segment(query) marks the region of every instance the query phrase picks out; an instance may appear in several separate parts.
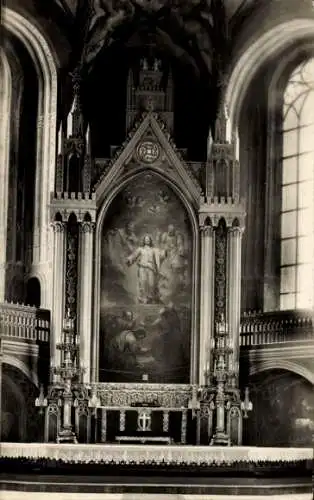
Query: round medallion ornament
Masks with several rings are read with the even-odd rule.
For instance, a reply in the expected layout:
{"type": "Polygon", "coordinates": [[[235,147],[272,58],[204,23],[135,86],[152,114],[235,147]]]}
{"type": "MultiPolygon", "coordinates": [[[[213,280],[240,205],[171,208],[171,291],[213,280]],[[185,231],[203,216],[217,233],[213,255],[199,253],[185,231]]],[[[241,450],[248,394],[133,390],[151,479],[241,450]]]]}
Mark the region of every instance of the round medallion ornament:
{"type": "Polygon", "coordinates": [[[158,145],[154,142],[148,141],[143,141],[145,142],[140,143],[137,149],[137,152],[139,159],[145,163],[149,163],[150,164],[156,161],[159,157],[160,153],[160,149],[158,145]]]}

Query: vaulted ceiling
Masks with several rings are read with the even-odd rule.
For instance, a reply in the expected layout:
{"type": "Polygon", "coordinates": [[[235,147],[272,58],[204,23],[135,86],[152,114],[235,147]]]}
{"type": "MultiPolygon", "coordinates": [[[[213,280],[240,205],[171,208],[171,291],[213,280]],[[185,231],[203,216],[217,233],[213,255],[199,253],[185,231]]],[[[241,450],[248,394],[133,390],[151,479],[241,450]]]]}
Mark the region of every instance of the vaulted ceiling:
{"type": "MultiPolygon", "coordinates": [[[[50,19],[68,39],[71,49],[68,65],[64,70],[61,98],[63,113],[68,112],[71,92],[71,83],[69,74],[78,64],[82,66],[86,76],[85,93],[85,106],[91,116],[94,112],[98,122],[102,128],[102,137],[108,137],[107,150],[110,144],[120,142],[125,132],[122,120],[127,70],[132,60],[141,56],[143,52],[153,50],[160,57],[166,57],[171,63],[175,87],[175,133],[177,142],[180,147],[186,147],[193,159],[203,159],[206,154],[208,130],[213,124],[216,115],[220,89],[224,67],[232,50],[233,39],[250,16],[265,0],[112,0],[53,0],[47,3],[40,0],[33,0],[41,16],[50,19]]],[[[99,138],[99,144],[104,144],[103,138],[99,138]]]]}
{"type": "Polygon", "coordinates": [[[191,37],[198,38],[202,45],[201,52],[209,48],[208,37],[210,30],[220,46],[225,35],[230,45],[227,49],[231,50],[233,41],[253,12],[260,8],[268,0],[191,0],[187,1],[173,0],[66,0],[52,0],[46,3],[39,0],[33,0],[39,12],[45,17],[56,23],[62,32],[68,39],[72,48],[72,54],[70,66],[76,64],[83,49],[84,41],[93,35],[91,25],[97,39],[102,36],[108,35],[108,28],[115,42],[126,43],[131,41],[131,45],[142,44],[143,40],[141,34],[149,31],[163,50],[170,52],[173,56],[194,67],[194,71],[200,71],[197,50],[191,50],[191,37]],[[131,37],[136,33],[137,37],[131,37]]]}
{"type": "Polygon", "coordinates": [[[14,0],[7,0],[9,6],[14,5],[20,10],[31,11],[48,35],[55,29],[55,37],[50,37],[53,44],[58,45],[58,54],[67,54],[60,58],[59,120],[65,117],[69,111],[73,94],[71,73],[79,66],[84,77],[82,92],[82,102],[87,114],[97,122],[99,130],[98,143],[102,151],[98,153],[104,155],[103,146],[108,150],[110,145],[118,144],[123,140],[125,132],[124,118],[127,73],[132,61],[153,50],[157,57],[166,58],[171,65],[174,81],[175,139],[179,147],[188,148],[190,159],[201,160],[206,156],[208,130],[214,124],[228,66],[233,57],[237,41],[245,33],[263,20],[268,23],[267,8],[275,6],[281,8],[288,5],[294,9],[300,4],[312,5],[310,0],[235,0],[14,0]]]}

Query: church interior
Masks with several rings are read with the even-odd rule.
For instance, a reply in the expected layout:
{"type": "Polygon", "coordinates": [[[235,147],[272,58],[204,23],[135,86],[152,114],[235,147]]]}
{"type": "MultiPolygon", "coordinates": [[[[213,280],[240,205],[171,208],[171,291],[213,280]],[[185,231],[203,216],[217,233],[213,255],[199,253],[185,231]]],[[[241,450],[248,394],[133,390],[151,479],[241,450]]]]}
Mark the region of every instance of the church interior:
{"type": "Polygon", "coordinates": [[[268,498],[312,499],[314,415],[314,5],[310,0],[5,0],[1,16],[3,40],[0,56],[0,157],[0,387],[1,487],[11,499],[64,494],[64,498],[142,499],[268,498]]]}

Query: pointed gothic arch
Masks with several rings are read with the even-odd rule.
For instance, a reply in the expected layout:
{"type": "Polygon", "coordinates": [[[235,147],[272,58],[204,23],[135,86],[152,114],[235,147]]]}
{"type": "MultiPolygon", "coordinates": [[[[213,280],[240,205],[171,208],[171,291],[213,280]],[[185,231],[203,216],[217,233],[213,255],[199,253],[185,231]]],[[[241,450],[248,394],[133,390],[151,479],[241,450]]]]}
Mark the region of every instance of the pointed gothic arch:
{"type": "Polygon", "coordinates": [[[249,374],[252,376],[261,372],[273,370],[278,369],[287,370],[285,371],[291,372],[298,375],[309,382],[314,385],[314,373],[307,368],[293,361],[286,360],[275,359],[273,360],[267,360],[263,361],[255,366],[251,366],[249,374]]]}
{"type": "Polygon", "coordinates": [[[274,242],[281,240],[280,221],[281,199],[282,155],[283,144],[282,137],[282,112],[284,96],[284,92],[290,76],[297,66],[307,60],[313,57],[314,51],[314,38],[301,43],[293,50],[285,51],[283,55],[278,62],[272,76],[268,87],[267,98],[267,125],[268,129],[267,142],[266,171],[265,223],[265,229],[264,244],[265,252],[264,275],[264,310],[269,311],[274,310],[280,307],[280,279],[276,272],[280,265],[279,254],[276,250],[274,242]]]}
{"type": "Polygon", "coordinates": [[[29,305],[34,306],[39,308],[41,304],[41,290],[40,283],[39,279],[35,277],[32,277],[27,281],[26,286],[26,303],[29,305]]]}
{"type": "MultiPolygon", "coordinates": [[[[2,404],[1,413],[1,440],[6,441],[11,441],[12,440],[22,442],[27,439],[27,426],[26,403],[21,388],[5,373],[2,374],[3,379],[1,387],[2,391],[9,391],[2,404]],[[11,405],[14,407],[13,413],[6,412],[6,403],[8,399],[12,403],[12,398],[15,404],[11,405]],[[6,426],[9,425],[12,429],[14,437],[10,439],[10,434],[11,428],[6,433],[6,426]]],[[[5,392],[1,396],[5,395],[5,392]]]]}
{"type": "MultiPolygon", "coordinates": [[[[200,246],[199,235],[199,227],[198,222],[188,189],[185,191],[174,182],[166,173],[163,174],[159,171],[152,168],[145,169],[145,173],[150,173],[161,180],[173,191],[175,195],[182,204],[188,217],[191,229],[192,237],[192,257],[191,261],[192,287],[191,314],[190,355],[190,370],[189,379],[190,383],[197,383],[198,373],[199,341],[197,334],[198,330],[199,290],[199,250],[200,246]]],[[[98,380],[99,372],[99,352],[100,326],[99,322],[100,312],[101,268],[101,238],[102,230],[109,208],[119,193],[132,182],[144,174],[143,168],[123,177],[119,183],[114,182],[112,188],[108,190],[102,204],[99,209],[96,225],[95,234],[94,301],[93,330],[91,354],[91,375],[93,383],[98,380]]]]}
{"type": "MultiPolygon", "coordinates": [[[[36,166],[35,207],[33,249],[33,274],[40,271],[43,263],[43,273],[47,273],[45,264],[50,258],[49,250],[51,246],[49,242],[51,235],[47,229],[49,222],[49,213],[48,206],[50,198],[50,193],[54,188],[57,108],[57,71],[58,61],[52,52],[46,39],[35,25],[25,17],[9,8],[4,6],[2,19],[3,27],[19,40],[27,50],[34,64],[38,78],[39,88],[38,116],[37,125],[36,150],[36,166]]],[[[47,285],[43,290],[43,302],[46,307],[51,307],[51,287],[47,279],[47,285]]],[[[7,168],[6,164],[1,162],[2,168],[7,168]]],[[[4,142],[9,140],[8,134],[4,142]]]]}
{"type": "Polygon", "coordinates": [[[27,378],[30,381],[37,387],[39,387],[39,385],[38,376],[36,372],[32,370],[26,365],[24,361],[22,361],[16,357],[9,354],[3,354],[2,361],[2,363],[5,363],[16,368],[22,372],[27,378]]]}
{"type": "Polygon", "coordinates": [[[18,210],[17,204],[18,164],[18,155],[20,143],[20,132],[21,120],[22,100],[25,84],[25,80],[22,63],[17,49],[12,40],[8,39],[5,44],[0,56],[3,62],[1,68],[2,75],[1,80],[5,83],[2,87],[2,94],[0,98],[0,105],[3,111],[0,115],[1,125],[0,124],[1,132],[4,134],[2,142],[3,147],[0,154],[2,161],[1,166],[3,174],[3,183],[1,183],[0,191],[3,202],[3,211],[0,225],[2,229],[3,239],[7,243],[1,247],[1,264],[0,295],[7,300],[13,300],[8,294],[9,284],[13,277],[23,271],[18,264],[17,252],[18,226],[17,222],[18,210]],[[5,71],[4,65],[7,65],[10,73],[5,71]],[[7,126],[9,129],[9,134],[7,131],[7,126]]]}
{"type": "Polygon", "coordinates": [[[243,53],[237,60],[234,65],[229,76],[223,104],[227,106],[232,129],[235,135],[237,131],[242,104],[250,84],[254,76],[264,64],[282,50],[288,47],[291,41],[300,42],[313,39],[314,25],[314,19],[299,18],[279,24],[262,35],[254,42],[249,40],[243,53]]]}
{"type": "MultiPolygon", "coordinates": [[[[0,97],[0,142],[1,146],[0,151],[0,176],[1,180],[0,187],[0,198],[2,201],[2,209],[0,213],[0,235],[2,243],[7,241],[7,223],[8,203],[9,173],[10,141],[10,137],[11,127],[10,127],[12,87],[12,76],[10,66],[7,58],[2,48],[0,54],[0,73],[2,83],[0,97]]],[[[6,264],[6,245],[1,243],[0,250],[0,302],[4,302],[5,294],[6,264]]]]}

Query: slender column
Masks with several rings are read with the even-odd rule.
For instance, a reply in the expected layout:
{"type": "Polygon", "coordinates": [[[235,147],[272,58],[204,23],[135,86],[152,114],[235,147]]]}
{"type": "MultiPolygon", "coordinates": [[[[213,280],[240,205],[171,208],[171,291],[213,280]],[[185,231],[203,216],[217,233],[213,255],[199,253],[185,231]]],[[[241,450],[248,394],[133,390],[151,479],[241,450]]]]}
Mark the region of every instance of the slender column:
{"type": "Polygon", "coordinates": [[[241,246],[243,230],[239,227],[231,227],[228,231],[228,260],[227,264],[228,288],[227,310],[229,330],[229,336],[232,349],[232,364],[229,368],[238,375],[239,367],[239,346],[240,324],[240,312],[241,290],[241,246]]]}
{"type": "Polygon", "coordinates": [[[90,222],[82,222],[80,226],[80,240],[79,244],[80,250],[80,269],[79,274],[80,278],[80,299],[79,322],[80,344],[80,359],[81,365],[85,370],[83,374],[83,382],[90,382],[91,368],[91,340],[92,318],[92,285],[93,263],[93,243],[94,223],[90,222]]]}
{"type": "Polygon", "coordinates": [[[168,432],[169,430],[169,412],[168,410],[164,410],[163,413],[163,432],[168,432]]]}
{"type": "Polygon", "coordinates": [[[201,428],[201,410],[199,410],[197,411],[196,422],[196,445],[200,446],[201,428]]]}
{"type": "Polygon", "coordinates": [[[1,201],[0,222],[0,238],[1,243],[0,248],[0,302],[4,302],[5,296],[6,268],[7,254],[6,256],[8,231],[8,211],[10,202],[9,189],[9,172],[10,168],[16,168],[16,164],[12,165],[10,161],[10,152],[12,129],[11,125],[12,99],[12,77],[10,65],[4,52],[1,58],[1,67],[2,80],[0,106],[0,194],[1,201]]]}
{"type": "Polygon", "coordinates": [[[97,408],[95,408],[95,412],[93,417],[94,419],[94,443],[97,443],[98,441],[98,424],[97,426],[98,420],[98,412],[97,408]]]}
{"type": "Polygon", "coordinates": [[[225,438],[225,403],[224,386],[223,382],[219,381],[218,381],[217,385],[216,406],[217,410],[216,419],[216,436],[220,436],[221,433],[225,438]]]}
{"type": "Polygon", "coordinates": [[[101,442],[104,443],[107,441],[107,410],[104,408],[102,408],[101,413],[101,442]]]}
{"type": "Polygon", "coordinates": [[[201,287],[200,310],[200,345],[199,350],[200,354],[199,365],[199,385],[205,385],[209,383],[208,378],[210,374],[210,359],[211,339],[213,332],[212,323],[213,325],[213,299],[214,255],[214,232],[212,226],[201,226],[201,287]]]}
{"type": "Polygon", "coordinates": [[[72,400],[71,381],[66,380],[66,388],[63,395],[64,395],[63,416],[63,428],[67,430],[72,430],[71,415],[72,400]]]}
{"type": "Polygon", "coordinates": [[[56,220],[52,225],[54,233],[54,245],[53,249],[54,253],[53,260],[53,300],[51,334],[50,348],[51,352],[50,357],[50,367],[60,366],[60,351],[56,350],[56,345],[62,341],[63,321],[63,308],[64,286],[64,270],[65,248],[65,224],[56,220]]]}
{"type": "Polygon", "coordinates": [[[122,410],[120,410],[119,423],[119,431],[124,433],[125,429],[126,413],[124,409],[122,410]]]}
{"type": "Polygon", "coordinates": [[[2,391],[3,387],[2,386],[3,382],[2,377],[2,363],[3,349],[2,340],[0,337],[0,443],[2,439],[2,391]]]}
{"type": "Polygon", "coordinates": [[[187,423],[187,410],[183,409],[185,410],[182,410],[181,430],[181,444],[186,444],[187,423]]]}

